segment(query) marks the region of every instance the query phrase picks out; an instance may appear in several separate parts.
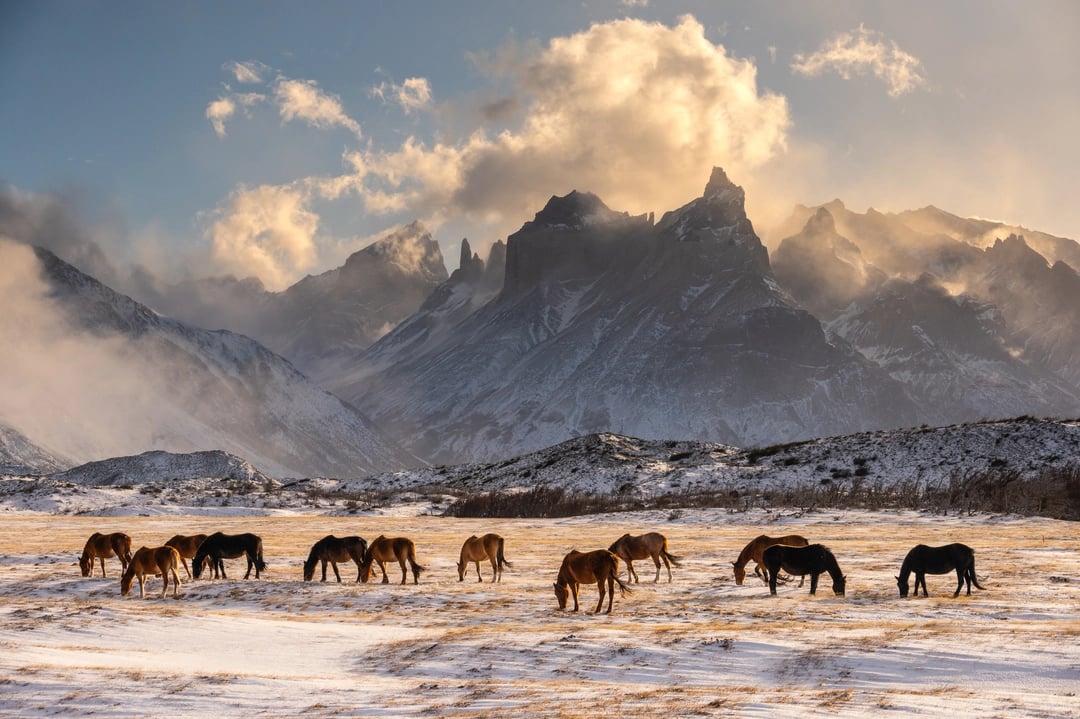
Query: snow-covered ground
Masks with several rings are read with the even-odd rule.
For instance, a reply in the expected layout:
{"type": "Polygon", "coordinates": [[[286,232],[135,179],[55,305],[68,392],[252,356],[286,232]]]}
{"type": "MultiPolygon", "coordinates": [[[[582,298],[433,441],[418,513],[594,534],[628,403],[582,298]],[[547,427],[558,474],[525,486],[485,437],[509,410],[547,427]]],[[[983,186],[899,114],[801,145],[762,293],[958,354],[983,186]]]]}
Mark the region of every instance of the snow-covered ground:
{"type": "MultiPolygon", "coordinates": [[[[235,508],[164,508],[160,516],[72,516],[8,508],[0,521],[0,716],[213,716],[525,716],[534,717],[719,716],[767,717],[868,716],[1080,717],[1080,523],[1006,516],[940,516],[906,513],[682,510],[543,520],[466,520],[417,515],[415,506],[355,518],[282,510],[257,516],[231,514],[235,508]],[[108,560],[109,577],[80,578],[76,558],[93,531],[126,531],[138,546],[160,544],[174,533],[254,531],[263,537],[269,568],[261,580],[241,580],[243,563],[228,560],[229,580],[184,581],[181,600],[161,599],[159,580],[149,582],[147,599],[119,596],[118,561],[108,560]],[[605,547],[624,532],[665,532],[672,552],[684,558],[671,583],[652,584],[651,562],[635,563],[643,582],[629,596],[616,598],[612,616],[557,611],[551,584],[566,550],[605,547]],[[816,598],[789,582],[774,598],[757,579],[735,587],[730,564],[746,541],[761,533],[794,533],[831,546],[848,578],[848,596],[834,598],[826,578],[816,598]],[[314,541],[329,533],[412,537],[425,570],[418,585],[355,584],[355,565],[342,566],[343,584],[301,581],[301,565],[314,541]],[[905,552],[916,543],[940,544],[962,540],[976,549],[976,567],[986,590],[952,599],[955,576],[929,576],[930,598],[898,598],[894,578],[905,552]],[[464,538],[487,531],[501,532],[512,567],[499,585],[458,580],[454,564],[464,538]]],[[[582,609],[595,607],[596,587],[582,587],[582,609]]]]}

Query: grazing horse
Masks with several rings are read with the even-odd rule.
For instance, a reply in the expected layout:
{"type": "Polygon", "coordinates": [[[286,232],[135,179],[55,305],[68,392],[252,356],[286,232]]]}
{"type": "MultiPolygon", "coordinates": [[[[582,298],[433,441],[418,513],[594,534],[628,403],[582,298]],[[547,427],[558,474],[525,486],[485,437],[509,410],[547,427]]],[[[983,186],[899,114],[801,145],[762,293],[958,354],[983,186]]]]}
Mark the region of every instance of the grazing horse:
{"type": "Polygon", "coordinates": [[[127,596],[130,591],[134,578],[138,578],[140,586],[140,597],[145,599],[144,582],[147,575],[161,574],[163,582],[162,599],[167,595],[170,572],[173,578],[174,598],[179,598],[179,589],[181,585],[177,570],[180,565],[181,558],[179,552],[173,547],[167,546],[153,548],[141,547],[133,556],[121,579],[121,596],[127,596]]]}
{"type": "Polygon", "coordinates": [[[103,534],[95,532],[87,541],[79,561],[82,577],[89,577],[93,575],[94,560],[99,558],[103,577],[107,576],[105,568],[105,558],[118,557],[125,572],[132,557],[130,536],[121,532],[103,534]]]}
{"type": "Polygon", "coordinates": [[[192,561],[192,569],[195,579],[200,578],[205,562],[214,569],[215,579],[220,571],[221,578],[227,578],[223,560],[237,558],[243,555],[247,557],[247,571],[243,577],[247,580],[254,566],[256,579],[260,578],[260,571],[265,570],[267,565],[263,560],[263,551],[262,540],[258,535],[247,533],[232,535],[217,532],[208,536],[199,546],[192,561]]]}
{"type": "MultiPolygon", "coordinates": [[[[757,563],[753,572],[765,582],[769,581],[767,577],[762,576],[763,554],[764,550],[770,546],[777,544],[805,547],[810,543],[805,537],[798,535],[787,535],[779,537],[772,537],[765,535],[759,535],[745,546],[739,555],[736,561],[732,562],[734,569],[734,577],[737,585],[743,585],[746,573],[745,566],[751,560],[757,563]]],[[[802,578],[798,586],[802,586],[802,578]]]]}
{"type": "Polygon", "coordinates": [[[607,586],[608,604],[606,615],[611,613],[615,586],[617,584],[623,596],[631,592],[630,588],[618,578],[619,568],[619,558],[609,550],[600,549],[584,553],[574,549],[566,555],[559,570],[554,589],[560,610],[566,608],[568,595],[572,593],[574,602],[573,612],[579,610],[578,600],[580,583],[596,583],[599,591],[599,600],[594,613],[600,613],[605,597],[605,582],[607,586]]]}
{"type": "Polygon", "coordinates": [[[632,536],[628,533],[623,535],[607,549],[626,562],[628,570],[628,581],[632,578],[634,582],[638,583],[638,576],[632,565],[632,561],[648,558],[652,559],[656,568],[654,583],[659,581],[661,562],[662,558],[667,569],[669,584],[672,580],[671,565],[681,567],[681,558],[668,552],[667,538],[662,534],[655,532],[650,532],[639,536],[632,536]]]}
{"type": "Polygon", "coordinates": [[[825,545],[817,544],[800,547],[777,544],[764,549],[763,562],[769,577],[770,594],[775,595],[778,576],[781,569],[789,574],[801,576],[807,574],[811,575],[810,595],[815,595],[819,576],[822,572],[828,572],[833,581],[832,588],[836,596],[844,596],[846,581],[832,552],[825,545]]]}
{"type": "Polygon", "coordinates": [[[198,548],[207,537],[207,534],[196,534],[194,535],[175,535],[165,543],[165,546],[170,546],[174,548],[179,552],[183,566],[189,579],[193,577],[186,560],[194,557],[198,548]]]}
{"type": "Polygon", "coordinates": [[[968,597],[970,596],[972,583],[977,589],[984,589],[977,581],[974,563],[974,552],[969,546],[959,543],[955,543],[935,548],[920,544],[910,550],[903,561],[897,580],[900,596],[907,597],[909,589],[909,574],[915,572],[915,596],[918,596],[920,583],[923,590],[923,595],[928,596],[925,578],[926,574],[945,574],[955,569],[958,583],[953,598],[957,597],[966,581],[968,597]]]}
{"type": "Polygon", "coordinates": [[[308,557],[303,566],[303,573],[304,581],[312,581],[316,565],[321,561],[322,577],[321,581],[327,581],[327,563],[331,565],[338,582],[342,582],[337,563],[351,560],[356,563],[358,571],[357,583],[361,582],[360,571],[367,548],[367,541],[356,535],[339,538],[333,535],[328,535],[315,543],[312,547],[308,557]]]}
{"type": "Polygon", "coordinates": [[[382,583],[389,583],[385,563],[389,561],[397,561],[401,567],[402,575],[401,585],[406,583],[406,561],[410,564],[414,579],[414,584],[418,584],[418,579],[423,567],[416,563],[414,542],[406,537],[390,538],[381,535],[369,544],[360,568],[360,577],[364,583],[368,582],[371,576],[373,563],[377,562],[382,573],[382,583]]]}
{"type": "Polygon", "coordinates": [[[504,566],[512,568],[513,564],[506,560],[504,554],[504,537],[494,533],[487,533],[481,537],[471,536],[463,543],[457,568],[459,575],[459,581],[463,581],[470,561],[475,563],[478,582],[483,582],[480,567],[480,562],[486,559],[490,561],[493,571],[493,582],[500,582],[504,566]]]}

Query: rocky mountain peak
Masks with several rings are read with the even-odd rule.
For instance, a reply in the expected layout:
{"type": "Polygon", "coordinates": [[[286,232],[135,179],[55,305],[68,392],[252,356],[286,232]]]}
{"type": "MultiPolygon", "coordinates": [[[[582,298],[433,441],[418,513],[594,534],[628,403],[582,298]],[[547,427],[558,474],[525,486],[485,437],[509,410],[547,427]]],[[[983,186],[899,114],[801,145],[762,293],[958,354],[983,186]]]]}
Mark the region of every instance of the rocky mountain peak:
{"type": "Polygon", "coordinates": [[[836,234],[836,229],[835,220],[830,212],[824,207],[820,207],[811,217],[807,222],[805,228],[805,233],[817,235],[822,234],[836,234]]]}
{"type": "Polygon", "coordinates": [[[377,265],[393,267],[402,274],[419,276],[439,282],[446,278],[445,262],[438,244],[421,222],[416,221],[388,234],[365,248],[354,253],[347,259],[342,272],[347,276],[362,268],[377,265]]]}
{"type": "Polygon", "coordinates": [[[525,223],[521,230],[547,228],[569,230],[578,230],[592,226],[626,219],[629,215],[611,210],[599,197],[592,193],[574,190],[564,196],[552,196],[542,210],[537,213],[533,221],[525,223]]]}

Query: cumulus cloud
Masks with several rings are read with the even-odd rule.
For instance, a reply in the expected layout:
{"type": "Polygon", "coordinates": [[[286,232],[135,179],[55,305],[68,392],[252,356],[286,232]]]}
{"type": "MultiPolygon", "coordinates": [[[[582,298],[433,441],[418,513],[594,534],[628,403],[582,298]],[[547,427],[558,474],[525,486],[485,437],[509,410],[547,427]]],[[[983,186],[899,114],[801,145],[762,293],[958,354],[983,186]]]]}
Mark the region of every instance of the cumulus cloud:
{"type": "Polygon", "coordinates": [[[686,15],[673,27],[632,19],[594,25],[582,33],[553,39],[545,48],[504,47],[493,62],[478,58],[478,66],[514,86],[513,98],[501,102],[520,108],[520,125],[491,134],[482,129],[459,141],[427,143],[410,136],[396,150],[363,149],[344,156],[354,171],[349,187],[360,194],[370,212],[409,211],[422,217],[446,212],[491,222],[519,224],[553,194],[583,188],[597,193],[614,207],[635,212],[672,208],[698,195],[713,165],[723,165],[733,177],[740,177],[784,149],[790,120],[784,97],[758,91],[754,63],[729,56],[723,47],[709,42],[699,21],[686,15]]]}
{"type": "Polygon", "coordinates": [[[242,277],[257,276],[271,290],[282,290],[316,264],[318,254],[315,239],[320,218],[308,207],[313,194],[304,182],[296,185],[282,186],[264,185],[252,188],[241,187],[232,193],[225,204],[206,217],[208,224],[203,233],[211,243],[211,258],[217,272],[242,277]]]}
{"type": "Polygon", "coordinates": [[[429,82],[426,78],[408,78],[400,85],[393,83],[383,82],[372,88],[371,94],[385,101],[392,100],[401,106],[406,114],[428,108],[431,104],[432,94],[429,82]]]}
{"type": "Polygon", "coordinates": [[[890,96],[897,97],[925,86],[926,80],[922,73],[922,65],[918,59],[904,51],[893,41],[887,41],[882,33],[871,30],[861,25],[857,30],[841,33],[823,44],[819,50],[809,55],[795,54],[791,68],[797,73],[809,76],[817,76],[830,71],[850,80],[853,76],[871,74],[886,84],[890,96]]]}
{"type": "Polygon", "coordinates": [[[274,84],[274,97],[283,120],[290,121],[299,119],[315,127],[323,129],[342,127],[349,130],[359,138],[362,134],[360,124],[346,114],[337,95],[326,93],[320,89],[315,81],[307,80],[297,80],[279,77],[274,84]]]}

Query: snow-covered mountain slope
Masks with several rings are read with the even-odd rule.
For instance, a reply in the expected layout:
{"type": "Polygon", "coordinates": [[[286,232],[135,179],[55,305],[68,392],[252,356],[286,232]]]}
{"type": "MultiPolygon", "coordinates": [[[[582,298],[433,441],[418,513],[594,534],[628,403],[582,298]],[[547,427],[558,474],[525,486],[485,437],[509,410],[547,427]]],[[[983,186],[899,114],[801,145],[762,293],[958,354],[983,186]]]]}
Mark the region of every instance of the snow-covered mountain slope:
{"type": "Polygon", "coordinates": [[[449,498],[496,492],[516,493],[537,489],[561,489],[572,495],[603,495],[626,501],[630,506],[666,495],[680,495],[693,504],[718,499],[727,507],[772,506],[772,498],[825,491],[839,498],[858,489],[876,491],[883,503],[953,491],[979,475],[1032,479],[1049,470],[1077,468],[1080,451],[1080,421],[1023,419],[871,432],[748,449],[697,441],[647,440],[605,433],[584,436],[500,462],[423,468],[378,474],[358,479],[302,479],[283,482],[266,478],[244,461],[215,452],[199,456],[166,456],[161,453],[106,461],[47,477],[0,477],[0,511],[112,514],[293,513],[298,511],[345,515],[361,513],[442,512],[449,498]]]}
{"type": "Polygon", "coordinates": [[[860,433],[757,448],[738,448],[709,442],[646,440],[607,433],[584,436],[501,462],[430,468],[343,481],[333,488],[370,491],[403,490],[444,486],[470,493],[497,491],[522,491],[540,487],[559,487],[575,493],[652,497],[673,492],[733,492],[752,495],[777,489],[830,484],[839,489],[856,481],[890,489],[916,483],[920,488],[947,486],[951,478],[992,469],[1012,469],[1027,479],[1049,469],[1076,465],[1080,456],[1080,421],[1019,419],[860,433]]]}
{"type": "Polygon", "coordinates": [[[70,460],[62,458],[35,444],[20,432],[11,427],[0,424],[0,474],[46,474],[58,471],[71,465],[70,460]]]}
{"type": "Polygon", "coordinates": [[[62,355],[37,364],[50,369],[32,375],[33,366],[15,367],[29,376],[23,392],[6,400],[23,402],[5,419],[34,441],[80,461],[138,453],[151,449],[184,452],[218,449],[244,457],[276,476],[361,476],[375,471],[414,465],[419,461],[390,441],[361,413],[313,384],[285,360],[249,338],[226,331],[205,331],[157,314],[133,300],[115,292],[46,251],[36,250],[45,295],[36,304],[39,319],[49,312],[50,338],[41,351],[62,355]]]}
{"type": "MultiPolygon", "coordinates": [[[[793,216],[808,216],[805,226],[781,242],[772,259],[777,278],[797,302],[829,321],[829,327],[901,381],[919,408],[920,421],[938,424],[980,418],[1011,416],[1020,413],[1071,417],[1080,411],[1080,276],[1060,259],[1052,265],[1016,234],[996,239],[986,248],[974,244],[999,224],[973,220],[966,222],[934,209],[896,215],[870,211],[860,216],[836,201],[815,209],[799,208],[793,216]]],[[[1067,240],[1057,238],[1056,251],[1069,256],[1067,240]]]]}
{"type": "Polygon", "coordinates": [[[422,223],[415,222],[390,233],[348,257],[344,265],[315,276],[310,275],[281,292],[267,292],[257,279],[207,278],[165,286],[148,277],[136,284],[136,294],[161,312],[196,326],[228,329],[251,337],[289,360],[308,375],[315,378],[323,366],[364,349],[417,310],[434,289],[448,277],[442,252],[422,223]]]}
{"type": "Polygon", "coordinates": [[[359,356],[350,373],[327,386],[362,409],[413,452],[436,463],[503,458],[592,432],[607,431],[642,437],[669,437],[755,444],[915,423],[915,410],[896,382],[845,344],[829,341],[816,318],[794,307],[772,278],[766,253],[744,212],[743,192],[717,168],[702,196],[653,225],[649,219],[612,211],[593,195],[576,192],[551,199],[546,207],[508,239],[505,282],[499,296],[462,318],[457,314],[446,324],[431,316],[412,318],[359,356]]]}
{"type": "Polygon", "coordinates": [[[57,472],[50,475],[52,479],[90,486],[137,484],[156,482],[166,483],[180,480],[208,478],[266,482],[272,480],[247,461],[219,450],[180,454],[161,451],[150,451],[135,456],[119,457],[87,463],[62,472],[57,472]]]}

